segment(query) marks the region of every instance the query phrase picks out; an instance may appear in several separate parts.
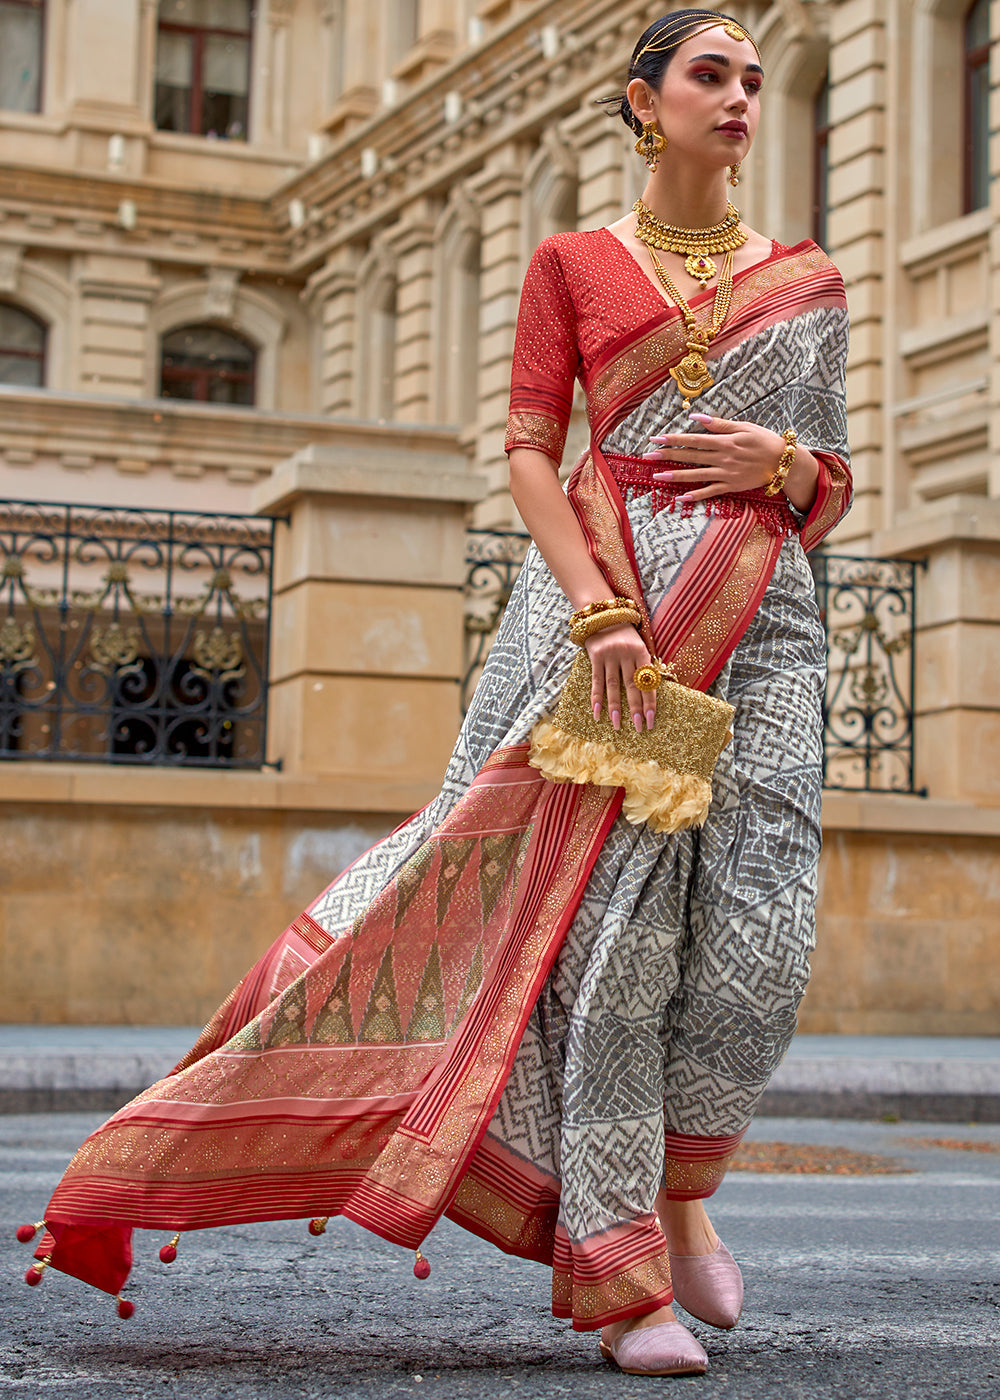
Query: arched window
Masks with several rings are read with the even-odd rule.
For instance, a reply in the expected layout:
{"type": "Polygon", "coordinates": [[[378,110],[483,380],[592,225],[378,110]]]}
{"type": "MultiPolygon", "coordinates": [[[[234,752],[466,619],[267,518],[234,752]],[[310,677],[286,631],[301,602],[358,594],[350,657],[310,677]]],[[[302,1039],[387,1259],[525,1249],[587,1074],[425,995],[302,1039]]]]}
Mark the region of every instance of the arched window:
{"type": "Polygon", "coordinates": [[[234,335],[211,326],[189,326],[171,332],[162,339],[160,397],[220,404],[252,406],[255,400],[255,351],[249,344],[234,335]]]}
{"type": "Polygon", "coordinates": [[[829,137],[830,133],[829,98],[829,77],[825,74],[813,100],[813,166],[812,237],[816,243],[825,248],[827,235],[829,164],[829,137]]]}
{"type": "Polygon", "coordinates": [[[45,325],[29,313],[18,307],[0,302],[0,384],[22,387],[42,387],[45,382],[45,355],[47,334],[45,325]]]}
{"type": "Polygon", "coordinates": [[[248,107],[252,15],[251,0],[159,0],[155,100],[155,126],[161,130],[190,133],[220,139],[246,139],[248,107]]]}
{"type": "Polygon", "coordinates": [[[44,0],[0,0],[0,108],[24,112],[40,112],[41,103],[44,27],[44,0]]]}
{"type": "Polygon", "coordinates": [[[975,0],[966,14],[964,40],[964,213],[986,207],[989,202],[989,91],[990,9],[989,0],[975,0]]]}

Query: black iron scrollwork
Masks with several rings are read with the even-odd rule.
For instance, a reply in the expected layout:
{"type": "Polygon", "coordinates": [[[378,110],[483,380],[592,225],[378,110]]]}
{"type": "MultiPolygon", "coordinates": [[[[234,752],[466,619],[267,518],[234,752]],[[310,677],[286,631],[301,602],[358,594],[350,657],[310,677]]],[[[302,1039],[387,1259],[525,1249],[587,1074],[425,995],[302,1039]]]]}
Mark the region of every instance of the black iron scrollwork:
{"type": "Polygon", "coordinates": [[[818,602],[827,633],[827,680],[824,707],[824,786],[830,789],[915,793],[914,753],[915,615],[916,572],[920,565],[911,561],[819,554],[812,559],[818,602]]]}
{"type": "Polygon", "coordinates": [[[529,536],[521,532],[474,530],[467,535],[465,597],[465,668],[461,688],[462,714],[466,713],[498,626],[531,541],[529,536]]]}
{"type": "MultiPolygon", "coordinates": [[[[916,572],[921,565],[906,561],[821,554],[811,558],[818,601],[827,634],[827,681],[824,708],[824,786],[830,789],[915,793],[914,758],[915,608],[916,572]]],[[[462,686],[463,714],[468,706],[531,538],[513,531],[470,531],[466,562],[466,669],[462,686]]]]}
{"type": "Polygon", "coordinates": [[[0,501],[0,758],[256,768],[264,762],[274,521],[244,516],[0,501]]]}

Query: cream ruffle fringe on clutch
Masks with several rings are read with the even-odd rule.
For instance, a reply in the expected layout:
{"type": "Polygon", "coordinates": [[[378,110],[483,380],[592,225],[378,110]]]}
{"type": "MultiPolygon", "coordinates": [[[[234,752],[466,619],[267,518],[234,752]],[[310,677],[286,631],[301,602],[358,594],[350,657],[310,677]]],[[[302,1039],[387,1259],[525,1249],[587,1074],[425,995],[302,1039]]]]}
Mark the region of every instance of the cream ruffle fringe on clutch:
{"type": "Polygon", "coordinates": [[[553,781],[625,788],[622,813],[633,826],[648,823],[654,831],[668,834],[705,822],[712,798],[711,775],[723,747],[729,741],[733,709],[728,703],[672,681],[662,683],[657,693],[657,710],[654,730],[637,732],[627,717],[619,731],[613,729],[605,707],[597,721],[590,708],[591,668],[587,651],[580,649],[554,715],[537,721],[530,734],[529,763],[553,781]]]}

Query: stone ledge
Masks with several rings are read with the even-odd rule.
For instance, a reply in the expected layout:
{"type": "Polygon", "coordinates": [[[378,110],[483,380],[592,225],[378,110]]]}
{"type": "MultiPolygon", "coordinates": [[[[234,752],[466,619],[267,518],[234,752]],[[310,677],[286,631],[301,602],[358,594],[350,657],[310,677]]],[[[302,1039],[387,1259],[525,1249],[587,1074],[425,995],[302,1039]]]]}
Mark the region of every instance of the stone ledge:
{"type": "Polygon", "coordinates": [[[353,496],[363,498],[389,498],[473,505],[484,498],[488,488],[484,478],[469,471],[465,454],[455,445],[450,451],[440,442],[425,447],[417,441],[406,441],[401,433],[392,443],[381,446],[311,444],[276,465],[270,478],[255,489],[252,508],[259,514],[281,514],[304,497],[353,496]],[[393,456],[405,447],[406,465],[393,466],[393,456]]]}
{"type": "MultiPolygon", "coordinates": [[[[384,781],[348,773],[329,773],[306,778],[272,771],[234,771],[10,761],[0,764],[0,790],[6,803],[201,807],[205,808],[407,814],[417,811],[436,794],[427,785],[384,781]]],[[[900,795],[827,791],[823,798],[823,826],[826,831],[858,830],[939,835],[969,835],[1000,838],[1000,808],[900,795]]]]}
{"type": "Polygon", "coordinates": [[[967,540],[991,545],[1000,542],[1000,501],[968,494],[957,494],[901,513],[894,527],[875,533],[871,541],[872,555],[892,558],[924,553],[931,548],[967,540]]]}
{"type": "Polygon", "coordinates": [[[1000,807],[988,807],[975,804],[904,795],[826,791],[823,795],[823,830],[875,831],[937,835],[973,835],[995,838],[1000,837],[1000,807]]]}
{"type": "Polygon", "coordinates": [[[258,772],[101,766],[91,765],[10,762],[0,767],[0,786],[5,804],[171,807],[215,809],[407,814],[417,811],[434,795],[425,785],[365,778],[352,774],[331,774],[308,778],[267,771],[258,772]]]}

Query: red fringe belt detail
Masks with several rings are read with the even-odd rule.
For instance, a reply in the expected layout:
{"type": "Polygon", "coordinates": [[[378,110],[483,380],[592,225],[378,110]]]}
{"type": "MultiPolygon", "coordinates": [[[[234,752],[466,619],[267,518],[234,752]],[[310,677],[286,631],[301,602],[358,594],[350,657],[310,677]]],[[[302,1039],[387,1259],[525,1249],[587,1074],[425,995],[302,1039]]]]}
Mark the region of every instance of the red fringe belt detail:
{"type": "MultiPolygon", "coordinates": [[[[664,510],[675,514],[679,497],[692,488],[689,484],[671,484],[653,481],[653,473],[671,466],[690,468],[690,462],[647,461],[640,457],[604,453],[604,457],[622,493],[631,492],[633,496],[651,495],[653,514],[664,510]]],[[[735,519],[751,509],[769,535],[780,537],[794,537],[800,533],[800,528],[792,514],[784,493],[769,498],[762,487],[746,492],[734,493],[708,498],[702,502],[708,515],[735,519]]],[[[691,517],[696,502],[680,501],[681,517],[691,517]]]]}

